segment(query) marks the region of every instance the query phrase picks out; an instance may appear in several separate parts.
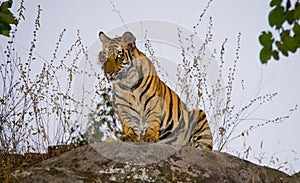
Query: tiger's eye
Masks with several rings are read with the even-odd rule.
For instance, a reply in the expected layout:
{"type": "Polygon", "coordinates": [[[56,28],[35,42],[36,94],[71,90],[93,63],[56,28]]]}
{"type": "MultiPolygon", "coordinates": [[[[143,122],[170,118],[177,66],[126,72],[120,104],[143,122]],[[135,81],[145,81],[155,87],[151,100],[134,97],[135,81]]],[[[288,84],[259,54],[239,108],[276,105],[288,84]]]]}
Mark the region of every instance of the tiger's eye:
{"type": "Polygon", "coordinates": [[[122,51],[118,51],[116,58],[117,59],[118,59],[122,58],[123,54],[123,52],[122,51]]]}

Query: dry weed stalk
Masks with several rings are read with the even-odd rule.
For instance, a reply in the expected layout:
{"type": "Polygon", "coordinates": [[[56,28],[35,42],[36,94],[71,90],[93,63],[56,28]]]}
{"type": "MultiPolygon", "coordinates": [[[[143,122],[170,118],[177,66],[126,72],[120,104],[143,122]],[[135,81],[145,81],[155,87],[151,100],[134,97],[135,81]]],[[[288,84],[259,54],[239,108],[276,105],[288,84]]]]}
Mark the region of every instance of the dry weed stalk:
{"type": "MultiPolygon", "coordinates": [[[[0,110],[1,114],[0,123],[0,137],[1,151],[17,153],[32,152],[42,152],[46,151],[48,145],[65,144],[69,143],[74,140],[79,133],[79,127],[76,122],[75,115],[77,113],[76,107],[79,103],[74,100],[72,92],[73,76],[78,71],[77,64],[78,60],[84,52],[81,40],[78,34],[74,42],[61,58],[57,55],[66,30],[63,30],[59,37],[54,50],[52,59],[49,62],[42,57],[35,53],[37,37],[41,24],[40,20],[41,12],[41,7],[37,6],[37,16],[35,20],[35,27],[33,31],[33,37],[29,47],[27,56],[23,56],[19,54],[18,47],[16,47],[16,34],[18,30],[18,24],[12,33],[5,50],[1,49],[2,55],[0,62],[1,91],[0,92],[0,110]],[[67,75],[64,81],[61,75],[67,75]]],[[[18,20],[22,20],[24,8],[23,1],[21,1],[18,20]]]]}

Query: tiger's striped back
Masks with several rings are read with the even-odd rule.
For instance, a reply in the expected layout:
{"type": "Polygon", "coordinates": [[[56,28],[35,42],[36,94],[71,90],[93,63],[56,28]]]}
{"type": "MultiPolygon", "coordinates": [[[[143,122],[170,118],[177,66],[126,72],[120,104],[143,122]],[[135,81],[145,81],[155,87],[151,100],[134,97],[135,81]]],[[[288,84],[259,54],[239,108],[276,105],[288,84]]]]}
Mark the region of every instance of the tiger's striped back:
{"type": "Polygon", "coordinates": [[[114,107],[116,108],[122,124],[124,135],[119,138],[125,141],[134,141],[157,142],[179,145],[187,145],[201,148],[207,150],[212,150],[212,138],[209,126],[205,114],[202,110],[189,110],[174,91],[167,86],[158,76],[155,70],[154,66],[146,56],[135,47],[135,38],[131,32],[125,32],[122,37],[112,38],[107,37],[104,33],[100,32],[99,36],[102,43],[103,50],[99,53],[99,61],[103,66],[106,77],[113,83],[114,93],[114,107]]]}

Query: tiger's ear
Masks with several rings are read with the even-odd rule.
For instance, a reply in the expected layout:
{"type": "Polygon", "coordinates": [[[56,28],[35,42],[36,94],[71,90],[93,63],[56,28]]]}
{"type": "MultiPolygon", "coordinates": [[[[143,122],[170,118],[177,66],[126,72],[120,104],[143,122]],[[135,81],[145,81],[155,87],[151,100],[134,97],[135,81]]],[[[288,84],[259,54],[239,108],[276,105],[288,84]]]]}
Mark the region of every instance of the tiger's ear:
{"type": "Polygon", "coordinates": [[[136,39],[135,36],[130,32],[129,31],[125,32],[122,36],[122,43],[128,47],[130,48],[134,48],[135,47],[135,43],[136,39]]]}
{"type": "Polygon", "coordinates": [[[111,41],[111,40],[112,39],[107,36],[101,31],[99,33],[99,38],[103,45],[104,44],[105,44],[111,41]]]}

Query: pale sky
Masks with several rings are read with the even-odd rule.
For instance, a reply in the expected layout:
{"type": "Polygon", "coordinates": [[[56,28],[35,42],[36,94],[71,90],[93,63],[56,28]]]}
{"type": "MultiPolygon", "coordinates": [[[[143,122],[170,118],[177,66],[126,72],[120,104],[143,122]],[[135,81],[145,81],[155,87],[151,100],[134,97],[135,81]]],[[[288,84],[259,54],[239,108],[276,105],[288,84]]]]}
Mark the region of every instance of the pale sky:
{"type": "MultiPolygon", "coordinates": [[[[279,62],[271,60],[265,67],[259,62],[259,52],[261,48],[257,38],[263,30],[270,30],[267,19],[269,9],[269,1],[253,0],[229,0],[225,1],[219,0],[214,0],[203,18],[203,33],[201,27],[198,28],[200,37],[204,38],[207,28],[210,15],[213,21],[213,41],[210,45],[210,50],[219,49],[225,38],[229,38],[226,48],[225,64],[231,65],[235,57],[236,42],[238,33],[242,33],[238,65],[236,75],[236,90],[233,94],[233,101],[239,102],[242,96],[239,91],[240,81],[244,80],[245,92],[244,97],[250,96],[257,89],[261,76],[263,81],[267,81],[260,94],[278,92],[278,96],[270,103],[262,106],[252,117],[271,119],[278,116],[289,114],[289,109],[293,108],[296,104],[300,105],[300,88],[297,83],[300,83],[300,56],[299,52],[286,58],[282,56],[279,62]]],[[[34,26],[34,20],[36,16],[37,4],[40,3],[42,9],[41,16],[41,28],[38,34],[37,48],[35,52],[47,59],[51,58],[58,36],[63,29],[67,30],[65,41],[70,43],[75,39],[76,31],[79,30],[84,43],[88,46],[92,45],[98,38],[98,34],[100,30],[107,32],[122,25],[122,21],[109,0],[98,0],[82,1],[66,0],[62,1],[54,0],[50,1],[25,1],[26,10],[25,15],[26,19],[20,25],[20,29],[17,36],[17,46],[28,47],[31,40],[34,26]]],[[[181,1],[167,0],[163,1],[157,0],[148,1],[134,0],[129,1],[113,0],[115,6],[126,23],[144,20],[157,20],[171,22],[192,30],[208,1],[181,1]]],[[[264,140],[263,151],[268,158],[276,154],[282,161],[287,160],[291,162],[295,171],[300,171],[300,161],[294,161],[292,150],[296,151],[298,159],[300,155],[299,133],[300,125],[300,110],[296,110],[289,119],[279,124],[272,124],[259,128],[251,133],[246,142],[252,146],[252,154],[250,160],[256,163],[255,159],[261,151],[259,147],[262,140],[264,140]]],[[[236,150],[241,150],[243,145],[241,140],[231,144],[236,150]]],[[[19,4],[14,3],[14,10],[19,4]]],[[[1,37],[1,45],[5,39],[1,37]]]]}

